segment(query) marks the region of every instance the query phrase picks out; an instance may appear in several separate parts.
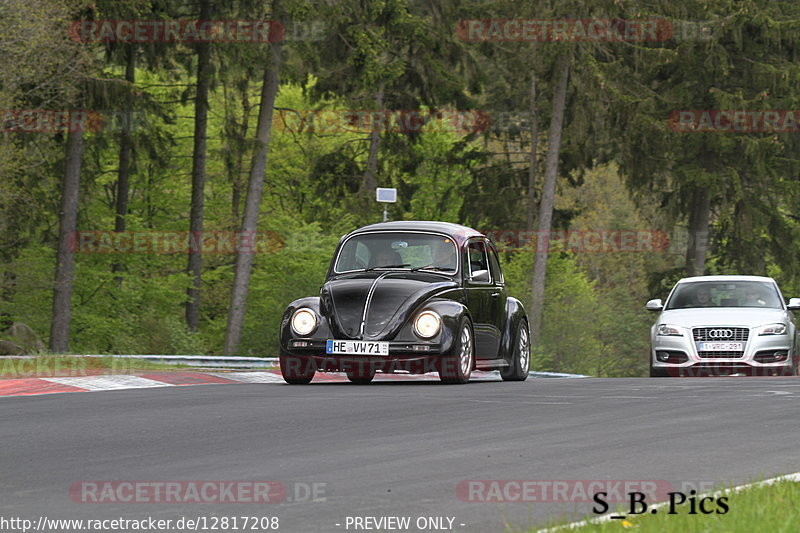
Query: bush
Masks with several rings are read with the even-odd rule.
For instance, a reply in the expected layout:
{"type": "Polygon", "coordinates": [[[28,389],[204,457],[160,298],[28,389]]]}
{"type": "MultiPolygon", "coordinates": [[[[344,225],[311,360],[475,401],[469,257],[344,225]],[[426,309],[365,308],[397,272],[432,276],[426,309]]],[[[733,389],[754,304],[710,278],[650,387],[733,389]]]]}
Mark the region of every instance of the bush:
{"type": "Polygon", "coordinates": [[[322,232],[317,224],[302,225],[285,221],[284,226],[285,246],[279,252],[259,256],[252,273],[245,322],[239,352],[244,355],[265,356],[277,356],[279,345],[279,326],[283,311],[288,303],[298,298],[318,295],[325,278],[330,261],[339,239],[339,235],[329,235],[322,232]]]}
{"type": "MultiPolygon", "coordinates": [[[[566,253],[551,253],[548,262],[545,290],[545,302],[540,345],[532,355],[532,369],[540,371],[552,371],[578,373],[594,373],[595,362],[602,353],[602,344],[599,339],[598,314],[598,298],[593,284],[578,266],[573,255],[566,253]]],[[[507,254],[504,271],[510,294],[522,300],[529,310],[534,253],[533,248],[507,254]]]]}

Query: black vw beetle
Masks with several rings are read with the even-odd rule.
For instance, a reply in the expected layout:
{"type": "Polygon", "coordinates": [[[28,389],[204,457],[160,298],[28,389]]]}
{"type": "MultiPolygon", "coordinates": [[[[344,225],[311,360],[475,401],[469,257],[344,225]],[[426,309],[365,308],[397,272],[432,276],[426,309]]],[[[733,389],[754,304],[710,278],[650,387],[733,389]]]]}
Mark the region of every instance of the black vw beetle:
{"type": "Polygon", "coordinates": [[[283,378],[290,384],[309,384],[317,371],[344,371],[351,382],[365,384],[372,380],[376,371],[422,373],[437,371],[443,383],[467,383],[473,369],[488,370],[499,369],[503,380],[521,381],[527,379],[529,366],[529,333],[526,313],[520,301],[507,294],[496,250],[484,235],[467,227],[444,222],[398,221],[365,226],[341,237],[319,296],[298,299],[287,306],[282,319],[280,365],[283,378]]]}

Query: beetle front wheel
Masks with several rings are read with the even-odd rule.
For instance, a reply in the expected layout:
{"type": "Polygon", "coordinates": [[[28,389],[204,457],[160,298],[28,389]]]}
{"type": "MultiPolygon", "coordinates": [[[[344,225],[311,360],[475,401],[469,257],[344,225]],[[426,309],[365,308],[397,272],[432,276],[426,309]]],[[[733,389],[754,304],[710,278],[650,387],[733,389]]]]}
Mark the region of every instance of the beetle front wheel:
{"type": "Polygon", "coordinates": [[[315,376],[316,370],[313,365],[313,360],[309,358],[301,358],[281,353],[279,357],[280,367],[282,376],[285,381],[290,384],[309,384],[315,376]]]}
{"type": "Polygon", "coordinates": [[[439,374],[442,382],[448,384],[463,384],[469,381],[474,364],[474,346],[471,322],[466,317],[461,320],[457,336],[455,354],[450,357],[443,358],[440,363],[439,374]]]}

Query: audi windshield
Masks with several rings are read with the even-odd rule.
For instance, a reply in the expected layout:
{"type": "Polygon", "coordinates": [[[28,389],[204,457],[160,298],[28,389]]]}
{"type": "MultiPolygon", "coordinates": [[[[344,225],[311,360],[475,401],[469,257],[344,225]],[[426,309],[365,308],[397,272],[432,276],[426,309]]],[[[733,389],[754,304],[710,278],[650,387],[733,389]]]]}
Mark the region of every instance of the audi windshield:
{"type": "Polygon", "coordinates": [[[679,283],[666,303],[665,310],[693,308],[726,307],[745,307],[783,309],[783,304],[775,285],[766,282],[752,281],[737,281],[735,282],[701,282],[679,283]]]}

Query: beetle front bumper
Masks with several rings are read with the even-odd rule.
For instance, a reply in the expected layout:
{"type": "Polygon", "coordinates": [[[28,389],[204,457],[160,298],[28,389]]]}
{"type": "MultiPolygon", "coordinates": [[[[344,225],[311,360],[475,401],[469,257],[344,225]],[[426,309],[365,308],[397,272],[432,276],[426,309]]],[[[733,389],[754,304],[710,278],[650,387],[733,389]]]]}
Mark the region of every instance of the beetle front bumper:
{"type": "Polygon", "coordinates": [[[439,371],[442,360],[450,355],[447,349],[451,347],[435,343],[393,341],[389,343],[389,352],[388,356],[330,354],[326,353],[326,340],[314,339],[291,339],[283,349],[283,354],[297,358],[304,369],[325,372],[343,372],[359,370],[366,368],[387,373],[402,371],[418,374],[439,371]]]}

